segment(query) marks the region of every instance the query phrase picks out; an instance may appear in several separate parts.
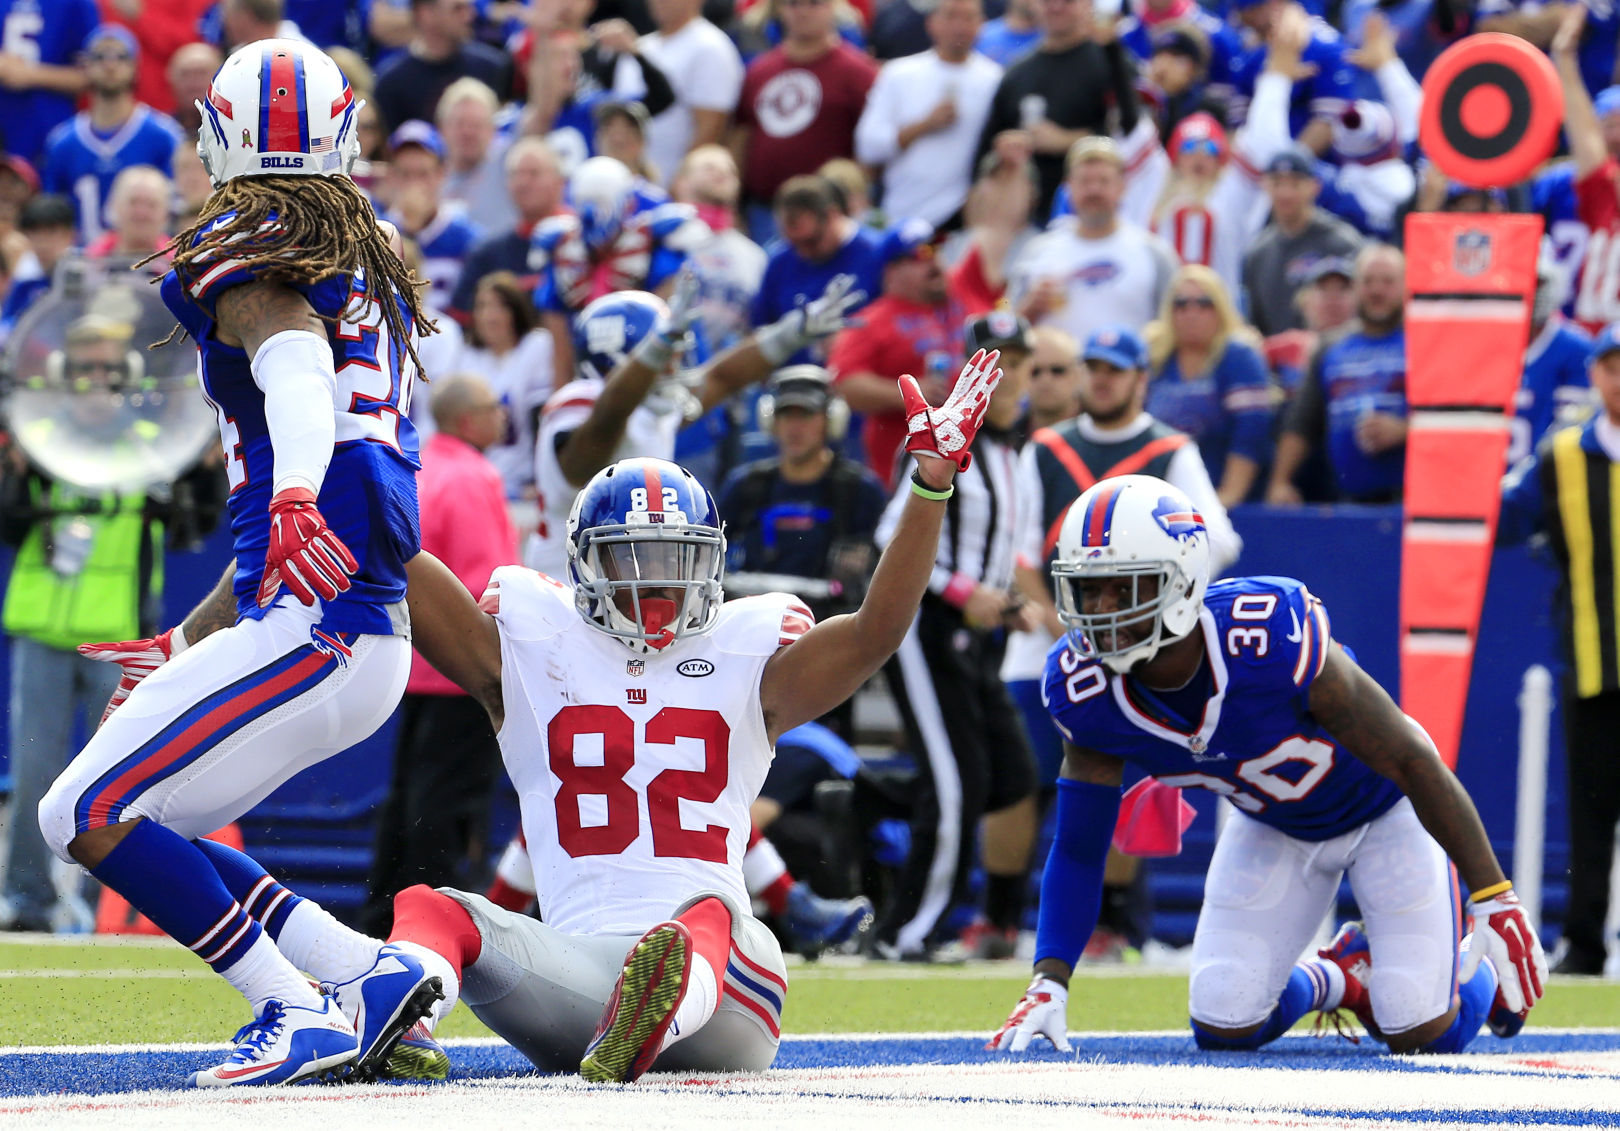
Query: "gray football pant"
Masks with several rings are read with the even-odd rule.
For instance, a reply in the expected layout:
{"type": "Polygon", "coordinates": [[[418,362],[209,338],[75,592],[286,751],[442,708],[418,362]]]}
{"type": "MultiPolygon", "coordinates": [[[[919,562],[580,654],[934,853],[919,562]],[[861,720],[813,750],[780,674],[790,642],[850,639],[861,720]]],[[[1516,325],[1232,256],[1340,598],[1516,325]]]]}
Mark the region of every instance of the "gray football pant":
{"type": "MultiPolygon", "coordinates": [[[[544,1071],[576,1072],[621,972],[626,954],[640,936],[574,936],[561,933],[537,919],[500,908],[481,896],[447,888],[439,890],[466,908],[482,938],[481,956],[464,971],[460,997],[481,1021],[544,1071]]],[[[772,986],[746,965],[772,972],[785,987],[786,974],[780,948],[770,930],[751,915],[739,914],[729,899],[715,895],[733,909],[732,952],[719,1007],[711,1020],[697,1033],[674,1044],[655,1062],[654,1070],[707,1071],[762,1071],[773,1063],[780,1039],[770,1029],[779,1025],[779,1007],[772,1008],[771,993],[763,995],[747,987],[772,986]]],[[[712,893],[704,893],[684,903],[683,909],[712,893]]]]}

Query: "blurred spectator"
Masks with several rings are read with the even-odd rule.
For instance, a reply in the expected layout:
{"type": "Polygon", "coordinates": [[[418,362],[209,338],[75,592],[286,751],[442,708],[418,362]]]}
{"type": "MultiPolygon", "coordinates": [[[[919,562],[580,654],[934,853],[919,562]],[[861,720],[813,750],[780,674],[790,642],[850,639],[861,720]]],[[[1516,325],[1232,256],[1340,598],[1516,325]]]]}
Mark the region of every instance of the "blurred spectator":
{"type": "Polygon", "coordinates": [[[931,50],[886,63],[873,86],[856,134],[856,155],[868,166],[883,166],[883,204],[887,214],[899,218],[920,217],[937,226],[955,226],[972,185],[975,154],[1001,74],[999,66],[973,50],[981,22],[980,0],[941,0],[927,18],[931,50]]]}
{"type": "Polygon", "coordinates": [[[1224,112],[1234,104],[1238,75],[1247,54],[1237,29],[1194,0],[1144,0],[1122,23],[1118,37],[1139,62],[1147,65],[1149,79],[1163,97],[1167,120],[1162,127],[1165,137],[1184,114],[1206,108],[1186,101],[1206,98],[1223,111],[1216,114],[1224,125],[1233,123],[1224,112]],[[1162,52],[1174,60],[1157,61],[1162,52]],[[1181,114],[1174,111],[1177,102],[1184,104],[1181,114]]]}
{"type": "MultiPolygon", "coordinates": [[[[1331,120],[1343,111],[1355,97],[1356,74],[1337,31],[1317,16],[1305,17],[1303,8],[1292,0],[1235,0],[1235,18],[1257,44],[1269,41],[1277,22],[1308,19],[1308,38],[1301,51],[1301,59],[1308,72],[1294,87],[1289,120],[1290,134],[1315,154],[1326,153],[1331,141],[1331,120]]],[[[1235,79],[1239,97],[1253,97],[1255,83],[1264,65],[1266,53],[1251,49],[1235,79]]]]}
{"type": "Polygon", "coordinates": [[[1395,226],[1398,213],[1412,197],[1417,184],[1408,156],[1415,157],[1422,101],[1422,90],[1397,53],[1395,35],[1388,21],[1375,12],[1364,21],[1362,48],[1349,53],[1349,58],[1375,79],[1381,101],[1359,98],[1344,108],[1331,124],[1331,157],[1338,167],[1332,183],[1338,202],[1331,206],[1364,233],[1383,239],[1396,237],[1395,226]]]}
{"type": "Polygon", "coordinates": [[[866,462],[884,485],[893,485],[896,461],[907,428],[897,378],[906,373],[916,377],[930,403],[938,405],[949,392],[961,361],[958,357],[963,321],[970,314],[949,291],[932,226],[921,220],[909,220],[895,227],[884,237],[881,252],[885,264],[881,296],[861,311],[859,324],[844,331],[834,340],[828,362],[841,397],[863,418],[862,439],[866,462]]]}
{"type": "Polygon", "coordinates": [[[472,321],[465,333],[466,345],[457,362],[457,372],[480,377],[492,387],[506,410],[506,431],[482,449],[489,460],[501,474],[508,497],[517,498],[533,490],[535,421],[554,385],[554,340],[541,325],[528,293],[515,276],[501,270],[483,278],[477,285],[472,321]]]}
{"type": "Polygon", "coordinates": [[[1371,245],[1360,252],[1354,265],[1358,323],[1319,351],[1285,416],[1267,493],[1267,502],[1288,505],[1304,501],[1294,478],[1314,447],[1324,446],[1341,500],[1364,503],[1386,503],[1400,500],[1404,471],[1404,449],[1407,427],[1405,335],[1403,321],[1405,295],[1404,256],[1389,245],[1371,245]]]}
{"type": "MultiPolygon", "coordinates": [[[[423,304],[423,314],[437,325],[437,332],[422,338],[417,344],[417,351],[425,379],[414,385],[408,416],[417,429],[419,439],[424,441],[433,435],[436,429],[432,411],[432,398],[438,377],[457,372],[466,344],[461,325],[429,300],[423,304]]],[[[424,273],[421,251],[416,241],[402,236],[404,263],[420,278],[424,273]]]]}
{"type": "Polygon", "coordinates": [[[49,0],[20,8],[6,17],[6,34],[0,56],[0,134],[5,152],[19,156],[38,167],[43,156],[46,140],[51,131],[73,115],[75,100],[86,87],[86,75],[75,63],[88,37],[101,21],[93,0],[49,0]]]}
{"type": "Polygon", "coordinates": [[[1302,328],[1285,330],[1264,339],[1263,347],[1267,363],[1276,377],[1284,400],[1290,399],[1298,387],[1311,357],[1327,337],[1354,319],[1356,311],[1353,283],[1353,265],[1349,259],[1337,257],[1316,260],[1307,271],[1302,285],[1296,296],[1296,303],[1304,324],[1302,328]]]}
{"type": "MultiPolygon", "coordinates": [[[[624,18],[608,18],[594,24],[588,22],[596,6],[592,0],[562,0],[556,3],[529,8],[527,27],[511,49],[520,66],[520,76],[526,80],[533,67],[529,65],[537,40],[549,34],[562,34],[578,51],[580,74],[575,83],[580,96],[586,99],[605,94],[621,100],[645,102],[649,115],[661,112],[673,104],[675,95],[664,72],[642,53],[636,27],[652,25],[644,19],[635,26],[624,18]]],[[[527,97],[527,90],[518,90],[518,97],[527,97]]]]}
{"type": "Polygon", "coordinates": [[[1052,427],[1077,415],[1081,412],[1080,397],[1081,369],[1078,344],[1062,330],[1049,326],[1033,328],[1031,334],[1032,347],[1026,416],[1024,429],[1031,434],[1042,428],[1052,427]]]}
{"type": "MultiPolygon", "coordinates": [[[[735,469],[718,495],[720,511],[727,517],[727,590],[734,595],[743,585],[737,573],[759,573],[811,579],[816,583],[800,592],[819,620],[857,608],[876,558],[873,536],[889,496],[869,469],[839,453],[849,411],[834,394],[828,373],[819,366],[796,364],[773,373],[760,402],[761,424],[776,442],[778,455],[735,469]]],[[[852,739],[848,704],[827,723],[848,740],[852,739]]]]}
{"type": "MultiPolygon", "coordinates": [[[[387,153],[387,135],[382,115],[374,101],[367,101],[358,105],[355,120],[355,128],[360,147],[360,161],[374,167],[378,173],[386,163],[387,153]]],[[[360,177],[357,171],[354,177],[360,177]]]]}
{"type": "MultiPolygon", "coordinates": [[[[389,930],[393,894],[413,884],[443,885],[467,881],[465,861],[471,860],[475,879],[485,854],[490,797],[500,772],[500,751],[489,719],[482,706],[414,652],[402,707],[390,787],[379,814],[365,916],[367,930],[384,935],[389,930]]],[[[418,487],[422,549],[439,557],[470,591],[483,592],[494,569],[517,560],[517,535],[507,510],[502,476],[483,454],[507,434],[506,407],[483,378],[458,374],[434,382],[433,414],[438,428],[422,449],[418,487]]]]}
{"type": "Polygon", "coordinates": [[[692,205],[712,233],[689,252],[688,261],[699,282],[700,322],[710,349],[724,349],[746,337],[750,328],[747,314],[759,290],[766,264],[766,253],[736,226],[736,212],[740,191],[740,179],[733,158],[723,146],[709,145],[692,150],[675,171],[670,185],[675,201],[692,205]]]}
{"type": "Polygon", "coordinates": [[[983,22],[975,43],[976,51],[1005,68],[1034,48],[1041,37],[1039,0],[1010,0],[1002,16],[983,22]]]}
{"type": "Polygon", "coordinates": [[[484,82],[502,99],[511,92],[512,68],[507,54],[472,39],[474,8],[473,0],[411,0],[413,33],[407,51],[389,60],[378,71],[375,98],[384,129],[391,130],[410,120],[431,121],[442,93],[457,79],[470,76],[484,82]]]}
{"type": "MultiPolygon", "coordinates": [[[[983,917],[961,936],[975,958],[1011,958],[1022,922],[1035,827],[1036,766],[1015,707],[1000,676],[1007,629],[1035,627],[1032,609],[1014,591],[1023,506],[1016,470],[1024,439],[1016,429],[1028,380],[1029,326],[1008,311],[996,311],[969,321],[939,380],[952,384],[961,358],[980,349],[1001,349],[1002,377],[987,406],[969,468],[958,477],[940,536],[933,571],[910,631],[886,672],[917,764],[909,852],[892,900],[873,929],[877,957],[926,961],[948,937],[944,924],[947,910],[968,897],[968,879],[978,856],[985,874],[983,917]]],[[[879,545],[891,540],[912,485],[902,481],[878,527],[879,545]]],[[[912,471],[910,458],[902,464],[902,475],[912,471]]]]}
{"type": "MultiPolygon", "coordinates": [[[[740,16],[724,26],[737,46],[746,64],[783,42],[785,35],[785,24],[781,15],[782,5],[780,0],[758,0],[739,7],[740,16]]],[[[829,0],[835,30],[842,41],[865,54],[864,18],[859,10],[844,0],[829,0]]],[[[713,5],[705,3],[706,11],[713,5]]]]}
{"type": "Polygon", "coordinates": [[[784,41],[747,65],[736,109],[736,123],[730,140],[742,174],[752,237],[762,242],[774,235],[770,205],[779,187],[793,176],[811,173],[827,160],[854,155],[856,129],[878,69],[866,55],[843,41],[837,34],[832,0],[768,0],[776,5],[784,26],[784,41]]]}
{"type": "MultiPolygon", "coordinates": [[[[1394,34],[1397,51],[1410,72],[1421,79],[1436,56],[1457,39],[1475,30],[1474,21],[1480,18],[1482,5],[1436,3],[1432,0],[1345,0],[1335,21],[1344,35],[1347,44],[1359,48],[1365,40],[1367,21],[1377,18],[1387,21],[1394,34]]],[[[1361,66],[1361,62],[1352,55],[1352,61],[1361,66]]]]}
{"type": "Polygon", "coordinates": [[[1478,0],[1474,13],[1477,31],[1496,31],[1516,35],[1551,53],[1557,47],[1556,34],[1563,20],[1576,7],[1584,9],[1581,24],[1574,32],[1568,47],[1584,89],[1591,93],[1599,92],[1616,81],[1617,43],[1620,39],[1620,9],[1611,4],[1537,3],[1520,0],[1478,0]]]}
{"type": "Polygon", "coordinates": [[[375,73],[371,66],[362,55],[345,47],[334,46],[325,50],[337,65],[340,71],[350,83],[356,98],[372,99],[375,94],[375,73]]]}
{"type": "Polygon", "coordinates": [[[1009,273],[1008,296],[1015,308],[1033,323],[1058,325],[1080,341],[1104,325],[1143,326],[1159,308],[1177,262],[1163,240],[1119,215],[1125,185],[1124,162],[1116,142],[1106,137],[1084,137],[1074,144],[1068,155],[1068,187],[1076,215],[1059,220],[1025,246],[1009,273]]]}
{"type": "Polygon", "coordinates": [[[36,196],[22,207],[17,226],[28,243],[28,252],[12,266],[10,287],[0,310],[0,339],[8,337],[22,313],[50,288],[56,266],[75,243],[74,212],[71,204],[65,197],[44,194],[36,196]]]}
{"type": "Polygon", "coordinates": [[[130,31],[139,45],[135,95],[138,100],[161,112],[173,114],[176,108],[175,96],[167,73],[173,56],[199,39],[199,21],[212,0],[99,0],[100,11],[105,22],[123,27],[130,31]]]}
{"type": "Polygon", "coordinates": [[[587,158],[568,178],[566,199],[572,212],[543,221],[534,229],[528,265],[539,272],[533,301],[554,338],[558,372],[572,373],[574,365],[572,318],[591,301],[613,291],[668,291],[685,260],[687,251],[708,236],[691,207],[670,202],[663,192],[638,180],[629,168],[610,157],[587,158]]]}
{"type": "Polygon", "coordinates": [[[535,277],[529,266],[530,242],[534,227],[542,220],[562,210],[563,181],[555,154],[541,138],[519,138],[506,152],[504,160],[506,194],[517,214],[512,227],[487,238],[468,253],[448,310],[463,326],[470,322],[476,286],[487,275],[499,269],[518,275],[522,284],[532,290],[535,277]]]}
{"type": "Polygon", "coordinates": [[[963,210],[965,229],[946,242],[946,259],[951,262],[950,285],[953,293],[970,309],[987,309],[999,305],[1005,295],[1009,270],[1030,240],[1040,233],[1032,222],[1031,211],[1039,192],[1037,174],[1030,158],[1010,162],[991,152],[980,163],[980,169],[963,210]]]}
{"type": "Polygon", "coordinates": [[[373,0],[284,0],[286,17],[297,24],[302,35],[329,53],[335,50],[349,50],[366,44],[363,27],[364,17],[373,0]]]}
{"type": "MultiPolygon", "coordinates": [[[[863,227],[842,211],[833,186],[821,176],[803,176],[790,179],[778,192],[774,206],[781,241],[768,250],[765,270],[749,316],[754,327],[769,325],[820,294],[835,276],[848,273],[856,277],[856,289],[864,293],[869,303],[881,291],[884,274],[883,235],[863,227]]],[[[826,360],[808,347],[786,361],[793,363],[826,360]]]]}
{"type": "Polygon", "coordinates": [[[462,205],[441,200],[445,178],[446,149],[436,130],[426,122],[414,121],[403,124],[390,139],[391,156],[387,171],[390,206],[384,217],[420,246],[429,301],[441,309],[447,306],[458,282],[466,258],[482,232],[470,218],[462,205]]]}
{"type": "Polygon", "coordinates": [[[665,74],[675,95],[675,103],[650,119],[647,150],[653,166],[666,176],[675,169],[687,152],[698,145],[723,142],[729,118],[737,105],[745,70],[736,48],[720,29],[700,15],[703,0],[650,0],[650,9],[658,30],[640,40],[641,52],[665,74]]]}
{"type": "MultiPolygon", "coordinates": [[[[171,180],[159,170],[148,166],[137,165],[123,170],[113,182],[107,208],[110,228],[85,247],[85,257],[130,260],[141,259],[168,246],[174,189],[171,180]]],[[[160,274],[167,270],[166,257],[152,262],[147,268],[160,274]]]]}
{"type": "Polygon", "coordinates": [[[815,170],[815,174],[830,183],[841,199],[840,210],[863,226],[882,229],[888,227],[883,211],[874,205],[872,199],[872,185],[863,166],[852,159],[839,157],[829,160],[815,170]]]}
{"type": "Polygon", "coordinates": [[[1316,200],[1321,187],[1312,154],[1297,146],[1280,152],[1267,164],[1264,186],[1271,205],[1271,222],[1258,234],[1243,260],[1243,283],[1250,320],[1265,337],[1304,325],[1294,298],[1312,264],[1319,259],[1355,256],[1363,240],[1352,227],[1317,207],[1316,200]]]}
{"type": "Polygon", "coordinates": [[[69,197],[74,201],[81,238],[88,243],[100,237],[108,221],[107,208],[113,180],[122,170],[139,165],[155,167],[166,175],[172,172],[172,152],[183,136],[177,122],[137,101],[134,94],[137,48],[134,36],[124,27],[108,24],[98,27],[87,40],[82,58],[89,83],[87,108],[56,128],[47,140],[42,180],[45,191],[69,197]]]}
{"type": "Polygon", "coordinates": [[[243,45],[271,38],[305,39],[295,22],[286,18],[285,0],[220,0],[218,10],[220,46],[228,53],[243,45]]]}
{"type": "Polygon", "coordinates": [[[1575,317],[1584,329],[1595,334],[1620,317],[1620,164],[1608,152],[1603,124],[1582,81],[1576,52],[1585,18],[1583,5],[1571,4],[1553,42],[1553,59],[1564,92],[1565,130],[1574,166],[1574,182],[1579,218],[1590,230],[1574,306],[1575,317]]]}
{"type": "Polygon", "coordinates": [[[1209,267],[1189,263],[1176,272],[1158,319],[1146,328],[1151,374],[1145,409],[1167,425],[1191,436],[1197,443],[1222,505],[1229,508],[1245,501],[1270,458],[1274,400],[1265,363],[1257,348],[1260,339],[1242,320],[1219,276],[1209,267]]]}
{"type": "Polygon", "coordinates": [[[1208,36],[1194,24],[1177,22],[1161,26],[1152,36],[1144,73],[1144,110],[1150,110],[1161,137],[1169,137],[1181,120],[1194,113],[1207,113],[1225,126],[1232,119],[1231,100],[1220,100],[1210,93],[1207,82],[1208,62],[1211,49],[1208,36]]]}
{"type": "Polygon", "coordinates": [[[1510,468],[1531,454],[1549,430],[1584,421],[1595,403],[1588,372],[1592,343],[1588,335],[1564,319],[1557,309],[1558,281],[1556,267],[1545,254],[1538,264],[1537,283],[1531,311],[1529,333],[1520,387],[1517,392],[1507,462],[1510,468]]]}
{"type": "Polygon", "coordinates": [[[209,43],[185,43],[169,59],[165,74],[173,116],[186,136],[194,137],[201,124],[201,112],[196,105],[204,100],[213,76],[223,63],[223,57],[218,48],[209,43]]]}
{"type": "Polygon", "coordinates": [[[1620,568],[1620,531],[1615,524],[1613,484],[1620,473],[1620,329],[1610,326],[1596,338],[1590,360],[1590,381],[1599,398],[1599,409],[1583,426],[1559,430],[1537,447],[1534,457],[1513,468],[1503,485],[1499,544],[1522,542],[1534,534],[1545,535],[1561,574],[1555,598],[1556,615],[1563,628],[1564,718],[1568,781],[1569,849],[1569,895],[1562,936],[1550,959],[1555,974],[1603,975],[1608,951],[1608,917],[1617,820],[1620,816],[1620,764],[1615,757],[1617,707],[1620,703],[1612,649],[1617,633],[1616,594],[1611,580],[1620,568]]]}
{"type": "Polygon", "coordinates": [[[610,97],[604,92],[588,93],[581,89],[582,63],[580,52],[581,35],[565,31],[554,31],[538,38],[526,69],[527,81],[527,103],[521,111],[521,132],[528,135],[544,137],[559,156],[565,174],[570,174],[596,152],[594,108],[610,97]]]}
{"type": "Polygon", "coordinates": [[[596,105],[593,112],[595,131],[594,140],[597,154],[620,161],[643,181],[655,186],[662,181],[663,175],[653,169],[646,155],[646,130],[649,120],[648,112],[641,103],[633,101],[607,100],[596,105]]]}
{"type": "Polygon", "coordinates": [[[1065,157],[1080,138],[1109,132],[1108,111],[1111,104],[1117,108],[1117,131],[1126,136],[1135,128],[1140,109],[1134,87],[1136,69],[1128,53],[1115,37],[1116,27],[1110,20],[1093,20],[1092,5],[1084,0],[1041,0],[1046,32],[1036,49],[1007,68],[998,86],[978,149],[981,155],[993,148],[1005,158],[1033,154],[1040,177],[1041,193],[1035,212],[1044,218],[1068,169],[1065,157]]]}
{"type": "Polygon", "coordinates": [[[495,119],[499,104],[493,90],[475,78],[462,78],[447,86],[437,106],[435,122],[446,149],[446,174],[442,200],[462,204],[486,231],[498,231],[512,225],[517,213],[507,192],[503,160],[508,146],[497,138],[495,119]]]}
{"type": "Polygon", "coordinates": [[[0,154],[0,252],[9,268],[13,268],[28,250],[27,240],[17,227],[23,205],[40,191],[40,181],[37,173],[29,163],[17,156],[0,154]]]}
{"type": "Polygon", "coordinates": [[[925,20],[935,5],[929,0],[890,0],[878,7],[871,21],[870,47],[876,58],[883,61],[914,55],[927,49],[929,45],[925,20]]]}

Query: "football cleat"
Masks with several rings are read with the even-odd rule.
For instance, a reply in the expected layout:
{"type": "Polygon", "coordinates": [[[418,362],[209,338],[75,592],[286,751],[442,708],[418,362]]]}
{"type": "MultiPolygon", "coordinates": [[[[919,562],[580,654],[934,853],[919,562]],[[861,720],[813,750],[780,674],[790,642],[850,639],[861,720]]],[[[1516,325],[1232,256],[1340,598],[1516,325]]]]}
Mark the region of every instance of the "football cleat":
{"type": "Polygon", "coordinates": [[[1015,955],[1020,932],[1015,928],[997,928],[982,920],[978,920],[968,926],[961,934],[960,941],[969,958],[980,961],[996,961],[1012,959],[1015,955]]]}
{"type": "Polygon", "coordinates": [[[591,1082],[631,1082],[651,1068],[686,990],[692,962],[693,943],[685,924],[669,920],[650,929],[629,951],[619,978],[580,1065],[580,1076],[591,1082]]]}
{"type": "Polygon", "coordinates": [[[354,1060],[359,1050],[356,1032],[333,999],[322,998],[322,1009],[287,1005],[273,1000],[266,1003],[258,1016],[234,1035],[235,1048],[223,1063],[192,1074],[188,1081],[191,1088],[287,1084],[344,1068],[354,1060]]]}
{"type": "Polygon", "coordinates": [[[396,1042],[444,996],[440,977],[430,974],[417,958],[393,944],[385,944],[380,948],[371,970],[349,981],[325,986],[352,1024],[359,1040],[359,1053],[355,1060],[354,1071],[363,1077],[377,1075],[387,1062],[396,1042]]]}
{"type": "Polygon", "coordinates": [[[446,1080],[449,1074],[450,1059],[446,1051],[434,1038],[426,1020],[418,1020],[399,1039],[378,1073],[379,1078],[401,1080],[446,1080]]]}
{"type": "Polygon", "coordinates": [[[1345,923],[1327,946],[1318,951],[1318,957],[1338,965],[1344,976],[1345,990],[1338,1008],[1350,1010],[1369,1033],[1376,1035],[1378,1031],[1375,1024],[1366,985],[1371,972],[1370,948],[1361,921],[1350,921],[1345,923]]]}
{"type": "Polygon", "coordinates": [[[870,900],[863,896],[845,900],[828,899],[818,896],[804,881],[796,881],[788,892],[783,926],[794,942],[794,948],[803,958],[814,959],[825,951],[857,938],[869,929],[874,919],[874,909],[870,900]]]}

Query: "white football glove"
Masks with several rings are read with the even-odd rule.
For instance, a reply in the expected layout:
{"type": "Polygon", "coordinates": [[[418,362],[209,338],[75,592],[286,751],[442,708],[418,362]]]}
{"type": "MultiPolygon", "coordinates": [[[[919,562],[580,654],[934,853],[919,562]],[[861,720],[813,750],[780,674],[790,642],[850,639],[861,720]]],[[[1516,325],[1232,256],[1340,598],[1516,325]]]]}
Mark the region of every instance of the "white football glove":
{"type": "Polygon", "coordinates": [[[668,314],[655,329],[644,337],[631,352],[630,357],[655,372],[660,372],[667,366],[677,347],[686,341],[698,316],[699,279],[690,268],[685,268],[677,276],[675,286],[667,304],[668,314]]]}
{"type": "Polygon", "coordinates": [[[840,274],[831,279],[820,296],[795,309],[771,325],[763,328],[755,336],[755,345],[773,366],[778,366],[807,345],[834,335],[849,324],[851,311],[866,301],[865,291],[851,291],[857,279],[851,274],[840,274]]]}
{"type": "Polygon", "coordinates": [[[1472,944],[1459,969],[1459,981],[1471,979],[1482,958],[1488,956],[1497,971],[1502,1002],[1510,1011],[1523,1014],[1543,995],[1549,971],[1543,948],[1515,893],[1510,889],[1482,903],[1469,905],[1473,927],[1472,944]]]}
{"type": "Polygon", "coordinates": [[[985,1047],[989,1051],[1024,1052],[1036,1036],[1046,1037],[1057,1051],[1067,1053],[1073,1050],[1067,1036],[1066,1008],[1067,988],[1043,975],[1036,975],[1003,1026],[991,1036],[985,1047]]]}

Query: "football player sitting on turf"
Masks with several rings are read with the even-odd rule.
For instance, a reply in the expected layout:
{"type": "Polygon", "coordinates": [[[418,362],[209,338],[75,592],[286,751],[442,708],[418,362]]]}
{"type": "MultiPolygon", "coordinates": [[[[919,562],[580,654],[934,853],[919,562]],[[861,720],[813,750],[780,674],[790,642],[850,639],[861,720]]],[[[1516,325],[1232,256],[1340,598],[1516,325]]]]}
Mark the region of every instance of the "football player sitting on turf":
{"type": "MultiPolygon", "coordinates": [[[[453,575],[428,554],[412,559],[408,580],[416,645],[435,667],[485,704],[497,726],[508,771],[517,788],[544,921],[506,911],[475,894],[416,886],[397,895],[391,953],[419,962],[440,979],[447,997],[435,1020],[464,997],[477,1016],[542,1069],[577,1069],[591,1081],[633,1080],[649,1069],[761,1070],[775,1059],[787,977],[770,932],[749,914],[742,864],[754,801],[781,733],[823,714],[855,691],[899,646],[928,582],[946,504],[1000,374],[997,354],[980,352],[965,365],[946,403],[930,409],[911,377],[901,378],[909,425],[906,448],[918,457],[913,494],[858,611],[817,624],[798,598],[779,593],[720,604],[725,539],[711,497],[689,473],[666,461],[638,457],[605,467],[581,492],[569,521],[571,587],[517,566],[497,570],[480,609],[453,575]]],[[[212,859],[232,893],[275,935],[292,910],[308,906],[243,855],[224,849],[212,859]]],[[[449,1062],[423,1025],[401,1041],[386,1069],[392,1075],[443,1077],[449,1062]]],[[[376,955],[383,945],[328,920],[318,942],[333,956],[376,955]]]]}
{"type": "Polygon", "coordinates": [[[1193,946],[1188,1009],[1196,1042],[1203,1049],[1254,1049],[1276,1038],[1308,1012],[1348,1009],[1394,1051],[1461,1052],[1486,1022],[1500,1038],[1517,1033],[1547,978],[1543,949],[1499,865],[1472,802],[1423,732],[1332,638],[1326,609],[1299,581],[1274,576],[1209,581],[1209,535],[1201,517],[1182,493],[1160,479],[1128,475],[1099,483],[1080,496],[1064,520],[1052,569],[1059,612],[1068,632],[1047,655],[1042,696],[1066,739],[1054,842],[1042,881],[1034,980],[988,1048],[1021,1051],[1038,1035],[1067,1052],[1066,1001],[1071,970],[1097,919],[1104,858],[1120,807],[1123,766],[1129,760],[1168,786],[1201,786],[1227,798],[1237,808],[1216,845],[1193,946]],[[1363,914],[1314,957],[1299,960],[1347,873],[1363,914]],[[1458,938],[1456,872],[1471,893],[1472,936],[1458,938]]]}

